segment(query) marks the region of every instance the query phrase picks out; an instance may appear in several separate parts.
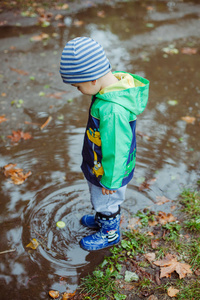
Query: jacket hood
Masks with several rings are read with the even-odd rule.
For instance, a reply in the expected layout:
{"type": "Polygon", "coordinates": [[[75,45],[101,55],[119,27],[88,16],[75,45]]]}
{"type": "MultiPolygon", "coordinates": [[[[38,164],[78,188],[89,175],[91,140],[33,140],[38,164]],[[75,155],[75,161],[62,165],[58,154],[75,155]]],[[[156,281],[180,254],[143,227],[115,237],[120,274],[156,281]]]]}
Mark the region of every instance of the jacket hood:
{"type": "Polygon", "coordinates": [[[106,101],[115,103],[122,106],[128,110],[136,116],[143,112],[147,104],[149,92],[149,82],[147,79],[143,78],[138,75],[132,74],[125,72],[112,72],[120,82],[107,88],[99,92],[96,96],[96,98],[106,101]]]}

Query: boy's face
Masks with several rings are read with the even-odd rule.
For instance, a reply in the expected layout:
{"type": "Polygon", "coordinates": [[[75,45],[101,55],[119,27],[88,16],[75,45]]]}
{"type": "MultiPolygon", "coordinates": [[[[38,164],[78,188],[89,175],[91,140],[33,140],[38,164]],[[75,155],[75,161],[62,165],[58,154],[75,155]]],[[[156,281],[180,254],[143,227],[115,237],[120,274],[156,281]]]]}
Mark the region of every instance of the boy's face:
{"type": "Polygon", "coordinates": [[[82,94],[89,95],[94,95],[98,93],[100,89],[97,83],[97,80],[92,81],[86,82],[72,84],[72,86],[76,87],[82,94]]]}

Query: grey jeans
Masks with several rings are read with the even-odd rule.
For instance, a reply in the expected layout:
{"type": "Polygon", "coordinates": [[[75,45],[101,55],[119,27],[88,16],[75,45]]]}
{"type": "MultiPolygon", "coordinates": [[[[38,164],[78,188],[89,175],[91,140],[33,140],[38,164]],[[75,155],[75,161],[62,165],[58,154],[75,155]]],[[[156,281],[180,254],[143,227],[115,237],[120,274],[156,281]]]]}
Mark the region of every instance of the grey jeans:
{"type": "Polygon", "coordinates": [[[90,193],[90,199],[93,207],[96,212],[99,212],[106,215],[110,215],[115,213],[118,211],[119,205],[121,205],[125,199],[125,193],[127,185],[117,189],[115,193],[107,195],[108,194],[103,195],[102,192],[102,188],[91,184],[88,180],[88,184],[90,193]]]}

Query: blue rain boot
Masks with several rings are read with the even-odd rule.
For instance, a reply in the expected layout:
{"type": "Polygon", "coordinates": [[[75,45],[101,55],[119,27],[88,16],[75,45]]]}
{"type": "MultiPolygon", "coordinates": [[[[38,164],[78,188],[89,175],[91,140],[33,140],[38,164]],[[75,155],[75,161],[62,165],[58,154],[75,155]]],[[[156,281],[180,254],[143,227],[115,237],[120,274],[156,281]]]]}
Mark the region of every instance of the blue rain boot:
{"type": "Polygon", "coordinates": [[[118,243],[120,240],[120,207],[118,211],[118,212],[109,216],[98,213],[96,215],[96,219],[100,227],[100,230],[96,233],[88,236],[81,239],[80,244],[82,248],[89,251],[92,250],[96,250],[103,249],[118,243]]]}
{"type": "Polygon", "coordinates": [[[100,228],[98,222],[97,223],[96,219],[94,215],[84,215],[81,219],[81,224],[86,227],[93,229],[98,229],[100,228]]]}

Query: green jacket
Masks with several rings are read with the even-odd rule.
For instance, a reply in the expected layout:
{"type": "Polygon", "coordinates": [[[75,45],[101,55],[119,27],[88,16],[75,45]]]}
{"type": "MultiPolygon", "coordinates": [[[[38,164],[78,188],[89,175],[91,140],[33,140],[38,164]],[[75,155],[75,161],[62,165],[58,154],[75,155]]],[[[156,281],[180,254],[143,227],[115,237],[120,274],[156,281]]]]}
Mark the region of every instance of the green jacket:
{"type": "Polygon", "coordinates": [[[106,89],[105,93],[100,92],[96,95],[92,97],[92,101],[89,112],[89,117],[85,135],[83,148],[82,152],[83,160],[81,167],[86,179],[98,186],[103,186],[108,189],[115,190],[127,184],[133,176],[135,166],[136,152],[136,135],[135,131],[137,115],[143,112],[147,104],[149,88],[149,81],[137,75],[130,74],[125,72],[112,72],[119,79],[119,83],[111,86],[106,89]]]}

